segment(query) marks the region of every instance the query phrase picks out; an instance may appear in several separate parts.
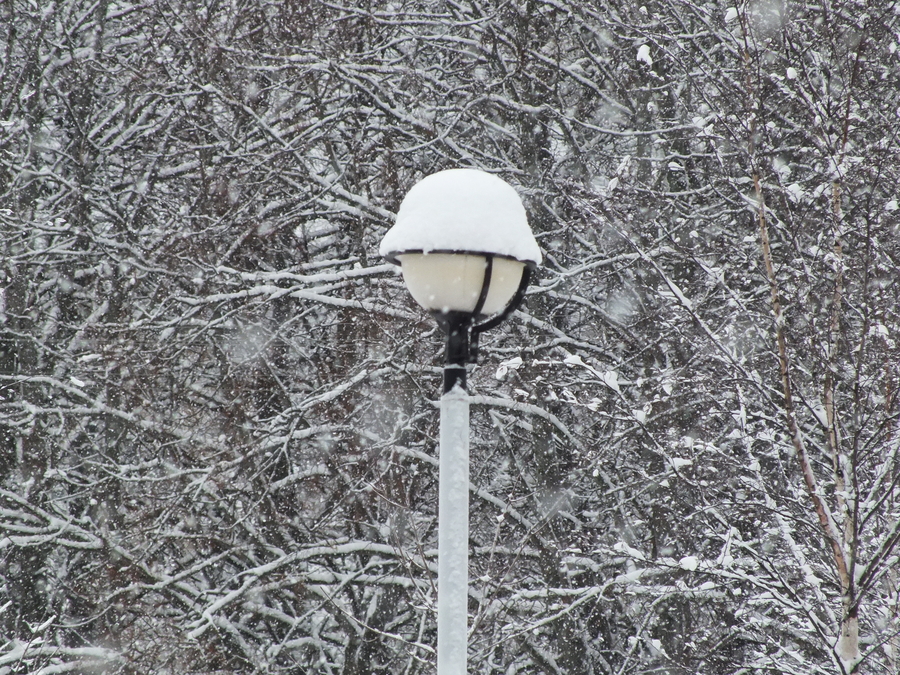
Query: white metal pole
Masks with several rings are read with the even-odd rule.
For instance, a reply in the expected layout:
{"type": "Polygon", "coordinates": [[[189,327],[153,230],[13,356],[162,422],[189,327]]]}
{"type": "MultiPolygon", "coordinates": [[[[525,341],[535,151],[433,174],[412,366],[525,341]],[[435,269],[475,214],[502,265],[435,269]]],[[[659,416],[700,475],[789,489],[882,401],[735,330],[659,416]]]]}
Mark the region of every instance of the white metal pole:
{"type": "Polygon", "coordinates": [[[437,675],[466,675],[467,669],[468,536],[469,432],[469,397],[458,383],[441,398],[439,461],[438,562],[438,608],[437,675]]]}

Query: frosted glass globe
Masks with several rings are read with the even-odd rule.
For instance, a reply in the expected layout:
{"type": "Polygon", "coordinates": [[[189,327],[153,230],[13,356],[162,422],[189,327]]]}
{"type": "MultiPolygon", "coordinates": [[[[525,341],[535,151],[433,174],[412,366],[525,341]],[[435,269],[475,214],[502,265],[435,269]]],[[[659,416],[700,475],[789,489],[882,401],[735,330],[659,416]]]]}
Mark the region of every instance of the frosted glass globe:
{"type": "MultiPolygon", "coordinates": [[[[487,261],[485,255],[446,253],[405,253],[397,255],[404,279],[411,294],[418,304],[427,310],[445,313],[453,311],[470,313],[475,310],[484,283],[487,261]]],[[[512,299],[520,285],[525,263],[507,258],[494,257],[488,293],[484,304],[479,313],[483,315],[491,315],[504,309],[512,299]]]]}

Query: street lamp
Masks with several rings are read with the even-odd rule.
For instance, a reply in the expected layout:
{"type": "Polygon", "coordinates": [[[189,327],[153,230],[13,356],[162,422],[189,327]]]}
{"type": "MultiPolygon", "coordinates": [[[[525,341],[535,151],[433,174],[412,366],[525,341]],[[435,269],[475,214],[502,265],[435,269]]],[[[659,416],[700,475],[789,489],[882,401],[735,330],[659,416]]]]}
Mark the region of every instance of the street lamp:
{"type": "Polygon", "coordinates": [[[413,186],[400,205],[396,222],[382,240],[379,253],[389,261],[399,265],[412,297],[433,315],[446,335],[446,347],[440,429],[438,540],[438,675],[465,675],[467,652],[469,419],[469,400],[465,390],[467,364],[476,360],[479,334],[499,324],[521,303],[533,269],[541,260],[541,253],[527,222],[526,211],[516,191],[500,178],[480,170],[454,169],[434,173],[413,186]]]}

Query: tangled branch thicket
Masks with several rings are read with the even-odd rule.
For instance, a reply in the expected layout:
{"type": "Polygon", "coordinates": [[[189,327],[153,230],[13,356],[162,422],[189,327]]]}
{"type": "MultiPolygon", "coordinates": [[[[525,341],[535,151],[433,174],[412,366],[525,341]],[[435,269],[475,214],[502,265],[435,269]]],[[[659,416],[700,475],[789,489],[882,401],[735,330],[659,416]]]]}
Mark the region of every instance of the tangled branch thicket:
{"type": "Polygon", "coordinates": [[[897,673],[900,669],[900,439],[898,435],[900,248],[900,74],[897,5],[889,2],[625,2],[620,0],[165,2],[9,0],[0,11],[0,673],[428,673],[434,670],[437,412],[442,339],[376,251],[404,194],[419,178],[438,170],[466,165],[496,172],[520,191],[546,259],[523,309],[489,337],[470,379],[472,414],[470,665],[478,674],[897,673]]]}

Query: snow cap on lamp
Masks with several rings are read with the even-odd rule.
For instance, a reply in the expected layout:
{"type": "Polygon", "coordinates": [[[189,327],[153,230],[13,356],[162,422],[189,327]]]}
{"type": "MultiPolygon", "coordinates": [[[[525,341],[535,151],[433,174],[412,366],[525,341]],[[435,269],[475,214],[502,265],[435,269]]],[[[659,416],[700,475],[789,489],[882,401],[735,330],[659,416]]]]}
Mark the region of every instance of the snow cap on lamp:
{"type": "Polygon", "coordinates": [[[400,205],[395,224],[382,239],[379,253],[391,262],[397,262],[396,256],[404,252],[462,252],[484,253],[511,258],[533,265],[541,263],[541,252],[528,224],[526,212],[519,196],[513,187],[495,175],[477,169],[450,169],[430,175],[413,186],[400,205]]]}

